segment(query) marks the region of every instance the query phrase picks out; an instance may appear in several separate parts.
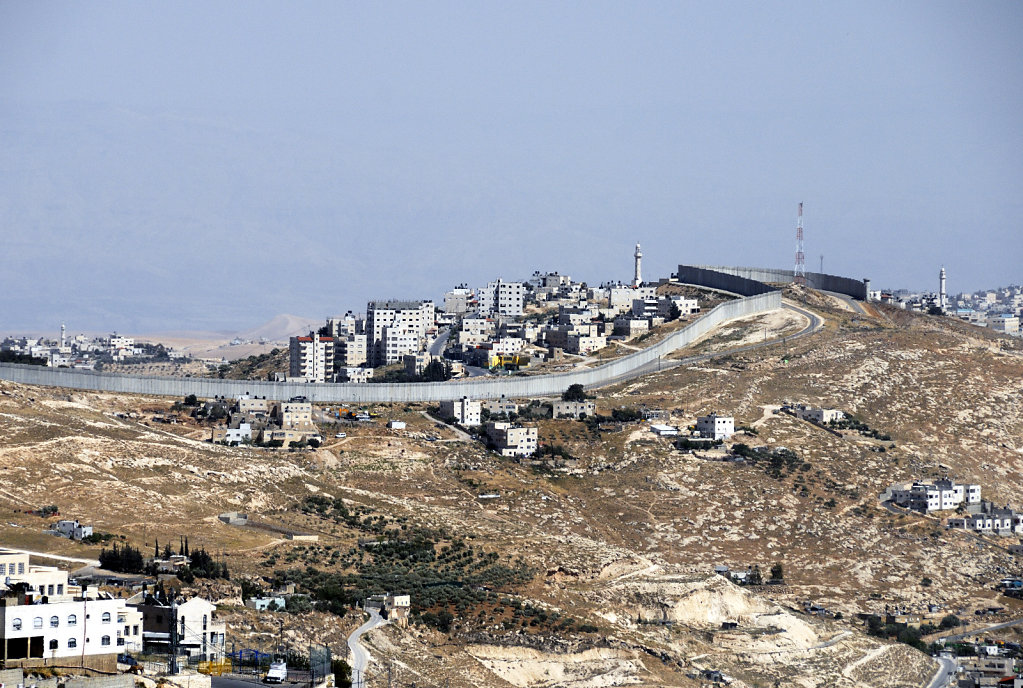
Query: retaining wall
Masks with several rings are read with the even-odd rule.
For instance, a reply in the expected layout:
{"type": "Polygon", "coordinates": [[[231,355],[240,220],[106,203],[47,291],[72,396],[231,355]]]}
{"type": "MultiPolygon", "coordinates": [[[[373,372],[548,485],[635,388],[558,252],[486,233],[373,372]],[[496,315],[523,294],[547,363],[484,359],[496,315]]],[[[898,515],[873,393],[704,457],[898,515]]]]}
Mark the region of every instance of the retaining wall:
{"type": "MultiPolygon", "coordinates": [[[[746,267],[702,266],[687,266],[679,265],[679,281],[745,294],[746,292],[724,286],[716,286],[705,281],[694,281],[683,276],[729,284],[727,276],[739,277],[758,284],[765,283],[792,283],[794,276],[794,270],[746,267]]],[[[806,272],[807,287],[844,294],[860,300],[867,300],[866,281],[822,273],[806,272]]],[[[734,283],[738,286],[743,283],[734,283]]]]}
{"type": "Polygon", "coordinates": [[[65,688],[134,688],[134,679],[131,675],[125,674],[119,674],[121,675],[94,677],[76,678],[68,679],[65,683],[65,688]]]}
{"type": "Polygon", "coordinates": [[[315,402],[344,402],[361,403],[392,402],[435,402],[469,397],[475,399],[542,397],[559,395],[574,383],[593,388],[633,378],[648,372],[646,368],[668,354],[691,343],[724,321],[781,308],[781,292],[770,289],[763,293],[722,303],[691,324],[650,347],[598,367],[559,374],[479,380],[475,379],[427,383],[311,384],[126,375],[83,370],[0,363],[0,379],[27,384],[159,396],[182,397],[193,394],[201,398],[220,396],[231,398],[248,394],[280,400],[302,395],[315,402]]]}

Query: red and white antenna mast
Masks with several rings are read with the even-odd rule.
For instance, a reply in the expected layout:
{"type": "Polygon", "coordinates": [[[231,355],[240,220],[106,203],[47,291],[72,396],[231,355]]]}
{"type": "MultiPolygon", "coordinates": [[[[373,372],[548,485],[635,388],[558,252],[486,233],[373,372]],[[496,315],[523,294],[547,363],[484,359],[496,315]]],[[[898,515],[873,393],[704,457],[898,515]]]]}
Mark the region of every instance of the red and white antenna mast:
{"type": "Polygon", "coordinates": [[[803,203],[800,202],[798,208],[798,216],[796,232],[796,246],[795,263],[793,281],[795,284],[806,285],[805,263],[804,246],[803,242],[804,238],[803,223],[803,203]]]}

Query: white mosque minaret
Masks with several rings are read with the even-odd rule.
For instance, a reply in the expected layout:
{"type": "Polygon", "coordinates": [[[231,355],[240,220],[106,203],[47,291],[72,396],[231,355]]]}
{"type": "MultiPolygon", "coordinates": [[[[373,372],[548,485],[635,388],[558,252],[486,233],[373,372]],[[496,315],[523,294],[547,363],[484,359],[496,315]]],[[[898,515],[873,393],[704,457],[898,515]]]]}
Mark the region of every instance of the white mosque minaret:
{"type": "Polygon", "coordinates": [[[636,243],[634,258],[635,260],[634,274],[633,287],[638,287],[642,284],[641,263],[642,254],[640,244],[636,243]]]}

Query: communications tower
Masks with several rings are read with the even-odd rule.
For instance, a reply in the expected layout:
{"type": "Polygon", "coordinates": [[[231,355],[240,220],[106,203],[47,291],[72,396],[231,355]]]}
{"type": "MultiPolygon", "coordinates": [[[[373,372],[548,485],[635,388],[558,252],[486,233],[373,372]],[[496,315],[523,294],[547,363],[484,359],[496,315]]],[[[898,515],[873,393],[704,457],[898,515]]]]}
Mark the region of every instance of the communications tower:
{"type": "Polygon", "coordinates": [[[803,204],[801,201],[798,206],[798,216],[796,232],[796,246],[795,263],[793,281],[795,284],[806,285],[805,263],[804,246],[803,241],[804,237],[803,226],[803,204]]]}

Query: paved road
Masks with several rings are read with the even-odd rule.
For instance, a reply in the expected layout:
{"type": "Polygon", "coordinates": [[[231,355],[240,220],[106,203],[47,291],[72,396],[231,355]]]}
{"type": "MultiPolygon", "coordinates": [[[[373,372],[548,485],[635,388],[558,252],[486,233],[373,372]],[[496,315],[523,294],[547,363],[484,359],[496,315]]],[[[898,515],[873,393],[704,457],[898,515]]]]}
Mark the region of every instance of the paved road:
{"type": "Polygon", "coordinates": [[[1009,621],[952,635],[944,636],[936,640],[948,643],[953,643],[970,636],[981,635],[990,631],[998,630],[1016,625],[1023,624],[1023,617],[1009,621]]]}
{"type": "MultiPolygon", "coordinates": [[[[679,366],[703,362],[743,352],[777,344],[780,340],[774,339],[755,343],[718,352],[697,355],[679,359],[658,359],[607,381],[602,386],[630,380],[661,370],[665,370],[679,366]]],[[[802,314],[809,319],[809,324],[798,333],[785,337],[782,341],[788,341],[815,333],[823,327],[823,319],[810,311],[792,304],[785,303],[783,307],[802,314]]]]}
{"type": "Polygon", "coordinates": [[[939,667],[931,681],[926,688],[948,688],[956,672],[957,666],[956,660],[936,657],[934,659],[939,663],[939,667]]]}
{"type": "Polygon", "coordinates": [[[840,293],[828,291],[822,291],[821,293],[834,297],[843,301],[856,313],[862,315],[867,315],[866,310],[862,307],[861,303],[852,297],[840,293]]]}
{"type": "Polygon", "coordinates": [[[236,675],[234,676],[211,676],[211,688],[252,688],[261,685],[260,680],[254,676],[250,678],[243,678],[236,675]]]}
{"type": "Polygon", "coordinates": [[[387,623],[374,608],[369,609],[370,618],[350,635],[348,639],[348,646],[351,652],[352,660],[350,664],[352,668],[353,688],[362,688],[360,681],[364,681],[365,673],[369,659],[369,655],[359,642],[360,637],[371,630],[387,623]]]}
{"type": "Polygon", "coordinates": [[[433,356],[439,357],[443,355],[443,352],[446,347],[449,334],[451,328],[445,328],[447,329],[440,330],[436,338],[428,348],[428,353],[433,356]]]}
{"type": "Polygon", "coordinates": [[[44,552],[34,551],[4,547],[9,551],[26,554],[39,557],[62,561],[75,562],[83,563],[90,566],[99,567],[101,563],[97,560],[57,555],[44,552]]]}

